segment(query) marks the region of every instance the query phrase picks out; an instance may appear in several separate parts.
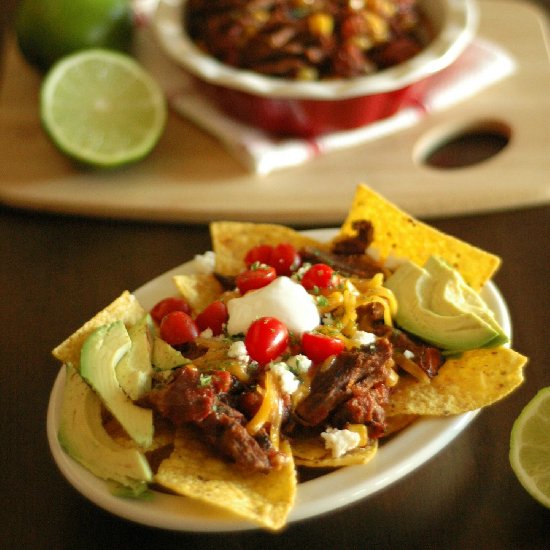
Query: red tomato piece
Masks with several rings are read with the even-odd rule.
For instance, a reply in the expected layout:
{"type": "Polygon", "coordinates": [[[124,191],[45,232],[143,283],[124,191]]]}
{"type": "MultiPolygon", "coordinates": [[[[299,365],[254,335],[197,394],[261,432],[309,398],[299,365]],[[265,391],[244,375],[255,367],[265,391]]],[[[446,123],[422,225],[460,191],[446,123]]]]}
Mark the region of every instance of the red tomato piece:
{"type": "Polygon", "coordinates": [[[228,312],[226,304],[224,302],[217,300],[208,305],[202,312],[197,315],[195,321],[200,331],[201,332],[209,328],[212,330],[214,337],[222,333],[224,324],[227,323],[228,317],[228,312]]]}
{"type": "Polygon", "coordinates": [[[165,315],[174,311],[182,311],[188,314],[191,314],[191,308],[185,299],[178,297],[168,297],[158,302],[151,310],[151,316],[155,322],[159,325],[165,315]]]}
{"type": "Polygon", "coordinates": [[[160,335],[162,339],[172,346],[184,344],[192,341],[198,336],[199,332],[197,325],[190,315],[182,311],[176,311],[169,313],[163,317],[160,326],[160,335]]]}
{"type": "Polygon", "coordinates": [[[249,269],[238,274],[236,278],[236,285],[242,295],[251,290],[262,288],[272,282],[277,276],[275,268],[268,266],[266,267],[261,267],[257,269],[249,269]]]}
{"type": "Polygon", "coordinates": [[[301,264],[301,258],[295,247],[289,243],[283,243],[274,247],[269,265],[271,265],[275,268],[278,275],[289,275],[297,269],[301,264]]]}
{"type": "Polygon", "coordinates": [[[332,355],[338,355],[344,350],[345,346],[343,341],[337,338],[330,337],[322,334],[306,332],[302,336],[301,342],[302,348],[302,352],[314,363],[320,363],[332,355]]]}
{"type": "Polygon", "coordinates": [[[272,265],[270,264],[273,248],[271,245],[259,245],[250,249],[245,256],[244,260],[247,267],[249,267],[255,263],[259,263],[267,265],[272,265]]]}
{"type": "Polygon", "coordinates": [[[302,286],[307,290],[322,289],[326,289],[332,286],[334,271],[329,265],[320,263],[319,264],[315,264],[306,271],[303,276],[301,282],[302,286]]]}
{"type": "Polygon", "coordinates": [[[261,365],[265,365],[282,354],[287,347],[289,342],[289,332],[286,326],[280,321],[273,317],[262,317],[251,324],[246,334],[244,342],[248,353],[250,357],[261,365]]]}

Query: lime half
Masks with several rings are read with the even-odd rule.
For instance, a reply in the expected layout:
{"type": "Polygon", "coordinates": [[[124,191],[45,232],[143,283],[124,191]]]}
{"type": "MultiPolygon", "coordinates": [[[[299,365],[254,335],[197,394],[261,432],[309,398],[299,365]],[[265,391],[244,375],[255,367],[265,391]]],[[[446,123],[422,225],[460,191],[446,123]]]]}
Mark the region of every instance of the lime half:
{"type": "Polygon", "coordinates": [[[510,463],[518,479],[525,489],[537,500],[546,507],[550,508],[550,386],[539,391],[532,400],[528,403],[514,423],[511,434],[510,449],[510,463]]]}
{"type": "Polygon", "coordinates": [[[153,149],[160,137],[165,125],[167,108],[163,93],[156,81],[129,55],[103,49],[88,49],[66,56],[54,65],[47,74],[42,84],[40,103],[41,118],[45,129],[59,149],[72,158],[84,164],[99,167],[116,167],[142,159],[153,149]]]}

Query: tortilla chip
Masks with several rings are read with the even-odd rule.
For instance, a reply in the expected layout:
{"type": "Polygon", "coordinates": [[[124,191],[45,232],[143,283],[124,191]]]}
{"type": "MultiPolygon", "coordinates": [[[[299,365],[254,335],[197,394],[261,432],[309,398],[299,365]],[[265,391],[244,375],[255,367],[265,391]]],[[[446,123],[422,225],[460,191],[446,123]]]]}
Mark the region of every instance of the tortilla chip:
{"type": "Polygon", "coordinates": [[[131,326],[138,322],[146,313],[134,295],[128,291],[124,291],[120,296],[81,327],[53,350],[52,353],[56,358],[66,364],[72,364],[77,370],[80,362],[80,354],[81,348],[84,342],[91,333],[100,326],[114,322],[121,319],[127,327],[131,326]]]}
{"type": "Polygon", "coordinates": [[[210,227],[213,249],[216,255],[216,273],[229,276],[238,274],[245,267],[244,256],[252,247],[263,244],[274,245],[282,243],[291,243],[297,248],[305,246],[327,246],[288,227],[275,224],[261,224],[222,221],[210,223],[210,227]]]}
{"type": "Polygon", "coordinates": [[[174,282],[181,294],[186,300],[194,312],[198,313],[211,303],[218,299],[223,292],[223,287],[213,274],[199,273],[198,274],[182,275],[177,275],[173,277],[174,282]]]}
{"type": "Polygon", "coordinates": [[[429,383],[421,383],[408,379],[398,384],[390,399],[390,403],[386,411],[388,415],[407,414],[446,416],[463,413],[490,405],[505,397],[523,382],[523,368],[527,362],[527,358],[511,349],[505,348],[492,349],[481,349],[464,352],[460,357],[449,359],[441,368],[437,376],[429,383]]]}
{"type": "Polygon", "coordinates": [[[291,443],[292,451],[296,465],[310,468],[335,468],[345,466],[361,464],[365,464],[371,460],[376,454],[378,448],[378,444],[376,440],[370,440],[366,446],[357,448],[350,451],[343,456],[337,458],[333,457],[330,450],[325,448],[323,441],[318,438],[312,438],[301,440],[293,440],[291,443]]]}
{"type": "Polygon", "coordinates": [[[479,290],[493,275],[499,267],[501,262],[500,258],[416,220],[376,193],[365,185],[359,185],[347,218],[341,228],[340,233],[336,239],[353,235],[352,225],[355,220],[367,219],[374,225],[374,239],[371,247],[380,254],[382,262],[387,258],[406,258],[419,265],[424,265],[429,256],[434,255],[441,257],[460,272],[465,280],[472,288],[479,290]]]}
{"type": "Polygon", "coordinates": [[[384,438],[389,437],[394,434],[399,432],[414,422],[418,417],[417,415],[407,414],[397,414],[395,415],[386,417],[386,428],[384,433],[382,437],[384,438]]]}
{"type": "Polygon", "coordinates": [[[180,428],[177,434],[174,451],[170,457],[162,462],[154,480],[164,487],[178,494],[184,495],[221,508],[267,529],[278,530],[284,526],[295,499],[297,479],[292,458],[279,470],[268,474],[256,473],[244,473],[217,456],[213,450],[199,439],[191,429],[180,428]]]}

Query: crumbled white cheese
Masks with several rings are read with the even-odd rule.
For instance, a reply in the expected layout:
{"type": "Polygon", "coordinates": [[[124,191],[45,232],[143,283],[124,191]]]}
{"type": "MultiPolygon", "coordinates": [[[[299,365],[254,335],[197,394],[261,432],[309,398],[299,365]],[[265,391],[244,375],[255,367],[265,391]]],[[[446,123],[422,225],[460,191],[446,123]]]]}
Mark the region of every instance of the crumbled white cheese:
{"type": "Polygon", "coordinates": [[[287,361],[288,366],[295,374],[302,375],[307,373],[313,362],[306,356],[302,354],[298,354],[290,357],[287,361]]]}
{"type": "Polygon", "coordinates": [[[211,328],[206,328],[205,330],[201,332],[199,336],[202,338],[208,339],[213,337],[213,332],[211,328]]]}
{"type": "Polygon", "coordinates": [[[204,253],[199,255],[195,255],[193,262],[193,270],[195,273],[208,274],[214,272],[215,264],[215,253],[212,251],[208,251],[204,253]]]}
{"type": "Polygon", "coordinates": [[[247,364],[251,361],[247,351],[244,341],[239,340],[232,343],[228,351],[228,357],[234,358],[242,363],[247,364]]]}
{"type": "Polygon", "coordinates": [[[409,350],[405,350],[403,353],[403,354],[407,359],[412,360],[415,356],[413,352],[409,350]]]}
{"type": "Polygon", "coordinates": [[[289,394],[293,394],[298,388],[300,384],[300,380],[289,370],[287,364],[284,362],[271,362],[270,365],[270,369],[273,374],[277,377],[279,385],[282,391],[289,394]]]}
{"type": "Polygon", "coordinates": [[[376,342],[376,335],[372,333],[358,330],[355,333],[352,339],[352,344],[358,347],[364,346],[368,346],[376,342]]]}
{"type": "Polygon", "coordinates": [[[358,447],[360,443],[360,436],[358,433],[345,429],[341,430],[334,428],[328,428],[326,431],[321,433],[321,437],[325,440],[325,448],[331,450],[333,458],[338,458],[344,455],[348,452],[358,447]]]}
{"type": "Polygon", "coordinates": [[[292,278],[300,282],[306,272],[311,268],[312,264],[308,262],[304,262],[292,275],[292,278]]]}
{"type": "Polygon", "coordinates": [[[241,297],[229,300],[227,304],[229,317],[227,328],[229,334],[234,335],[246,332],[253,321],[262,317],[274,317],[284,324],[290,331],[299,336],[304,332],[312,330],[318,326],[320,322],[319,312],[312,298],[307,292],[304,287],[285,276],[280,276],[268,285],[255,291],[251,291],[241,297]]]}

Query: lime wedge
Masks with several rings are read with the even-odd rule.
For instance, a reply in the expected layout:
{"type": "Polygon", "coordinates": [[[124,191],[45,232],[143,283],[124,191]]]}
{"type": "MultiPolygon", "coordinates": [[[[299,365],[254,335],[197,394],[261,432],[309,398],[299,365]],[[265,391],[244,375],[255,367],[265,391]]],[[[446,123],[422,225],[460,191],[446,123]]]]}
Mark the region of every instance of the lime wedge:
{"type": "Polygon", "coordinates": [[[64,57],[51,68],[42,82],[40,104],[41,117],[44,128],[60,150],[72,158],[84,164],[99,167],[115,167],[134,162],[143,158],[153,149],[160,137],[165,125],[167,108],[163,93],[156,81],[129,55],[104,49],[87,49],[64,57]]]}
{"type": "Polygon", "coordinates": [[[525,489],[537,500],[546,507],[550,508],[550,387],[546,387],[538,392],[535,396],[524,408],[514,423],[511,433],[510,448],[510,463],[518,479],[525,489]]]}

